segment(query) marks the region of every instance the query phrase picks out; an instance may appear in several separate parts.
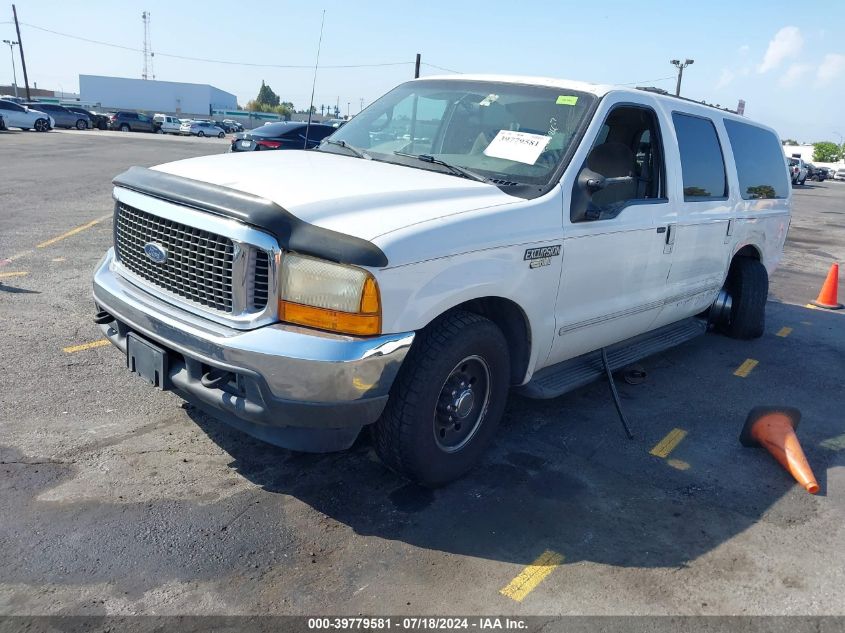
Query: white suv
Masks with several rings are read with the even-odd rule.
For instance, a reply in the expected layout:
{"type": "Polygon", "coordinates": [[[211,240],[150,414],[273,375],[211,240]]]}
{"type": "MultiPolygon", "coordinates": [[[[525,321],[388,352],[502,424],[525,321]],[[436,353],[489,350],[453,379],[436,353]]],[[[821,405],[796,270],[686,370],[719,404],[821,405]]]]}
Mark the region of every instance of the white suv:
{"type": "Polygon", "coordinates": [[[808,174],[808,169],[806,163],[801,158],[793,157],[788,157],[787,160],[788,167],[790,172],[792,185],[804,185],[808,174]]]}
{"type": "Polygon", "coordinates": [[[40,132],[44,132],[48,131],[54,127],[55,123],[54,119],[46,113],[6,100],[0,100],[0,113],[3,117],[7,128],[19,128],[25,130],[34,129],[40,132]]]}
{"type": "Polygon", "coordinates": [[[155,133],[170,134],[180,134],[181,121],[176,117],[160,113],[156,113],[153,117],[154,123],[156,126],[155,133]]]}
{"type": "Polygon", "coordinates": [[[127,171],[115,179],[115,242],[94,273],[94,295],[101,331],[126,355],[130,369],[161,389],[171,389],[247,433],[280,446],[307,451],[340,450],[350,446],[365,425],[372,425],[376,450],[388,467],[432,487],[459,477],[475,464],[494,435],[511,387],[532,398],[554,398],[603,375],[603,351],[612,370],[713,329],[743,340],[763,334],[769,274],[779,262],[790,219],[791,189],[778,136],[771,129],[729,112],[653,92],[548,79],[490,76],[417,79],[396,87],[340,128],[315,150],[209,156],[127,171]]]}

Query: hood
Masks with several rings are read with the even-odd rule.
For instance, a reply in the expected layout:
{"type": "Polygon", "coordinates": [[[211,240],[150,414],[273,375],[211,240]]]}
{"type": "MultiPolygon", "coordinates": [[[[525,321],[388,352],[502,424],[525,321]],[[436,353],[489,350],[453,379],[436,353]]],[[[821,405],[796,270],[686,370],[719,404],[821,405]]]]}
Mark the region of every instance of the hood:
{"type": "Polygon", "coordinates": [[[519,198],[507,195],[496,186],[442,173],[318,151],[280,150],[279,151],[226,154],[195,158],[160,165],[152,169],[183,177],[224,186],[271,200],[305,222],[370,241],[380,236],[410,225],[483,208],[518,202],[519,198]]]}

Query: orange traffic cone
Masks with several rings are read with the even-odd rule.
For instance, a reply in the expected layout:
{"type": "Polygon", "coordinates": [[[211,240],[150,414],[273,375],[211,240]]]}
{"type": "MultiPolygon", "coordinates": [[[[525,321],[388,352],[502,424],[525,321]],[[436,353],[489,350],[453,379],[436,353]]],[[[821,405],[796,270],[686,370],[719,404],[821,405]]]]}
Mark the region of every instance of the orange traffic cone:
{"type": "Polygon", "coordinates": [[[788,407],[755,407],[749,414],[740,436],[740,442],[747,447],[764,446],[776,460],[811,494],[816,494],[819,490],[819,486],[804,454],[795,432],[801,417],[800,410],[788,407]]]}
{"type": "Polygon", "coordinates": [[[839,267],[838,263],[832,264],[825,281],[816,300],[810,302],[816,307],[835,310],[844,308],[842,304],[838,302],[837,293],[838,295],[838,279],[839,267]]]}

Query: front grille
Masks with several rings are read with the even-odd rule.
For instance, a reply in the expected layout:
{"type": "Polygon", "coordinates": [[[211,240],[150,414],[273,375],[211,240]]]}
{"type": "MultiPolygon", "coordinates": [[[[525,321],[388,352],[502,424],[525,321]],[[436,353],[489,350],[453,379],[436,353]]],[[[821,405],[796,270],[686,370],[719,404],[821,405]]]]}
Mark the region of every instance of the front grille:
{"type": "MultiPolygon", "coordinates": [[[[156,216],[126,205],[119,202],[116,219],[115,244],[118,259],[128,270],[153,285],[184,299],[212,309],[227,313],[233,313],[232,271],[235,248],[234,242],[223,236],[156,216]],[[167,251],[167,259],[163,264],[154,263],[143,250],[147,243],[156,243],[167,251]]],[[[264,306],[267,302],[267,277],[265,266],[264,306]]],[[[256,278],[256,297],[258,289],[256,278]]]]}
{"type": "Polygon", "coordinates": [[[252,305],[257,310],[261,310],[265,308],[268,302],[269,286],[269,258],[267,253],[263,251],[256,251],[256,255],[254,267],[252,305]]]}

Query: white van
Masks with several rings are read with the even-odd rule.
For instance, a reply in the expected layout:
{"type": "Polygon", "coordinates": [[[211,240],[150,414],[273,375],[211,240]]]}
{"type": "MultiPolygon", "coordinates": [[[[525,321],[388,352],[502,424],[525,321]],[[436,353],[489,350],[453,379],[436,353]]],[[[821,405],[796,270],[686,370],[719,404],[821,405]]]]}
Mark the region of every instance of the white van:
{"type": "Polygon", "coordinates": [[[180,127],[181,123],[179,118],[161,113],[156,113],[153,118],[155,126],[156,133],[171,134],[180,134],[180,127]]]}
{"type": "Polygon", "coordinates": [[[161,389],[171,389],[247,433],[280,446],[307,451],[341,450],[351,445],[363,427],[371,424],[376,450],[387,465],[423,485],[439,485],[459,477],[474,465],[494,435],[511,387],[530,397],[554,398],[603,375],[602,349],[612,370],[711,330],[744,340],[763,334],[769,274],[780,260],[790,218],[791,189],[778,136],[771,129],[729,112],[655,92],[542,78],[464,75],[414,80],[394,88],[327,138],[317,149],[200,157],[145,169],[136,166],[115,179],[115,242],[94,273],[95,322],[127,357],[130,369],[161,389]]]}

